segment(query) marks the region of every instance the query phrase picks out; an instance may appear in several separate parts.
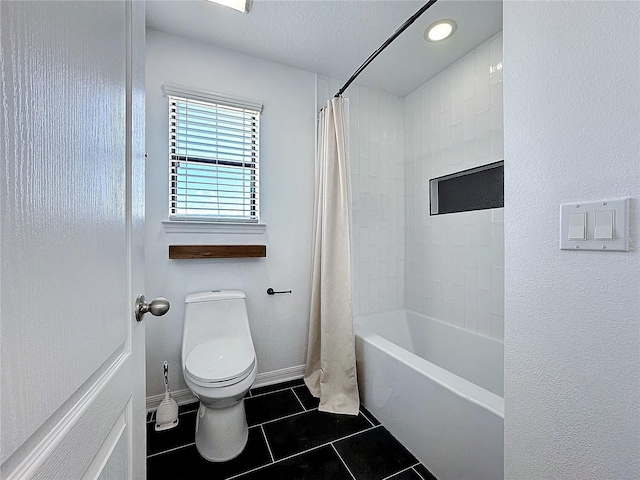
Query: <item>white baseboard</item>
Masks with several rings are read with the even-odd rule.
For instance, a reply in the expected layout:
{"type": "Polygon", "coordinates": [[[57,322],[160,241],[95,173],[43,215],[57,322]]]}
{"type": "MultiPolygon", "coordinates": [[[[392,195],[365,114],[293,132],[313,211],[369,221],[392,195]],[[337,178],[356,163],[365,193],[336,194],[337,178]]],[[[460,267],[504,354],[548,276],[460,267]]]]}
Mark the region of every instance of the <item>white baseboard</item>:
{"type": "MultiPolygon", "coordinates": [[[[198,401],[198,399],[188,388],[180,390],[171,391],[172,398],[176,401],[178,405],[182,405],[198,401]]],[[[146,407],[147,411],[155,411],[161,402],[164,398],[164,393],[156,395],[150,396],[146,398],[146,407]]]]}
{"type": "MultiPolygon", "coordinates": [[[[260,387],[284,382],[301,378],[304,376],[305,365],[298,366],[290,367],[283,369],[258,374],[252,388],[260,387]]],[[[198,401],[198,398],[188,389],[181,389],[170,393],[178,405],[182,405],[198,401]]],[[[155,411],[164,397],[164,393],[156,395],[150,396],[146,398],[146,407],[147,411],[155,411]]]]}
{"type": "Polygon", "coordinates": [[[300,365],[298,366],[290,367],[274,371],[261,373],[257,375],[256,380],[251,388],[255,388],[265,386],[302,378],[304,374],[305,365],[300,365]]]}

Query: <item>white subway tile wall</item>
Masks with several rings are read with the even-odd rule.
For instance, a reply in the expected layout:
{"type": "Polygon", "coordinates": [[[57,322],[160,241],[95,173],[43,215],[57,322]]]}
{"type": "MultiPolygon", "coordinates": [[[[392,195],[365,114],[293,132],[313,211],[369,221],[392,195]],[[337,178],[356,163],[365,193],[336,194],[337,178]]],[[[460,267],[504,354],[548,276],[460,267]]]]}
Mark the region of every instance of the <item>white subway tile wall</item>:
{"type": "Polygon", "coordinates": [[[353,239],[352,256],[354,285],[353,292],[354,314],[364,314],[404,308],[404,236],[404,143],[403,99],[386,93],[354,85],[349,88],[344,96],[350,100],[350,162],[351,170],[353,239]]]}
{"type": "Polygon", "coordinates": [[[429,216],[429,179],[490,163],[503,159],[502,58],[502,34],[498,34],[472,51],[404,99],[405,238],[404,255],[406,268],[404,273],[405,307],[502,340],[504,328],[504,236],[503,209],[498,209],[429,216]]]}
{"type": "MultiPolygon", "coordinates": [[[[352,266],[353,288],[352,297],[354,314],[374,313],[404,308],[405,303],[404,294],[405,267],[404,254],[405,225],[404,180],[404,103],[402,98],[353,84],[345,93],[344,97],[349,99],[349,147],[352,203],[352,266]]],[[[336,80],[318,76],[318,108],[322,108],[342,85],[336,80]]]]}
{"type": "MultiPolygon", "coordinates": [[[[352,196],[352,228],[353,299],[354,315],[406,308],[503,340],[504,326],[504,240],[503,209],[498,209],[433,216],[429,214],[429,179],[503,159],[502,66],[502,33],[481,45],[404,99],[353,84],[344,95],[350,102],[349,117],[350,133],[349,144],[352,196]]],[[[319,107],[341,87],[339,81],[320,77],[318,83],[319,107]]]]}

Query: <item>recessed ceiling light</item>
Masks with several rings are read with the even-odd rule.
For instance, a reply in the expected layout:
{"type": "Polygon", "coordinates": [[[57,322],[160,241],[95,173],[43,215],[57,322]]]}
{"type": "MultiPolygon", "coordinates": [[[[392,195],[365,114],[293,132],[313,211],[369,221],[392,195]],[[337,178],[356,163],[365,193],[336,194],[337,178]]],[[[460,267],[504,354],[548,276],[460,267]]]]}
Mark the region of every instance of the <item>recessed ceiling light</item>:
{"type": "Polygon", "coordinates": [[[252,0],[207,0],[230,8],[231,8],[244,13],[248,13],[251,6],[252,0]]]}
{"type": "Polygon", "coordinates": [[[426,40],[430,42],[435,43],[439,42],[448,38],[456,31],[457,25],[455,21],[450,19],[442,19],[444,20],[439,20],[431,24],[425,31],[424,36],[426,40]]]}

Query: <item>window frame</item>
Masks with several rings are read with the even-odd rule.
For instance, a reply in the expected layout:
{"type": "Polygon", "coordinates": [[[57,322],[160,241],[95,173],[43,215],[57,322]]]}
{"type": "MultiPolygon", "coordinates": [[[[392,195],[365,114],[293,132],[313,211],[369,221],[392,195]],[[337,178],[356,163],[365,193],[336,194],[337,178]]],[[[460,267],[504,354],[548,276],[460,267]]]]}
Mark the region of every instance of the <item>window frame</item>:
{"type": "Polygon", "coordinates": [[[260,222],[260,177],[259,173],[260,145],[260,118],[263,108],[261,102],[216,93],[199,90],[175,84],[165,83],[161,86],[163,94],[169,101],[168,119],[169,123],[168,139],[169,139],[167,187],[168,199],[167,209],[168,219],[162,222],[166,232],[187,233],[204,233],[212,231],[219,233],[263,233],[266,226],[260,222]],[[255,208],[257,213],[246,219],[221,216],[198,215],[187,215],[174,213],[176,208],[175,199],[177,192],[175,186],[175,163],[189,161],[189,156],[182,155],[178,156],[173,150],[176,146],[172,144],[172,117],[171,107],[175,102],[172,97],[176,100],[199,102],[224,108],[249,110],[255,112],[258,120],[255,150],[255,161],[248,164],[243,160],[227,162],[223,160],[194,157],[194,165],[204,165],[208,163],[223,166],[227,163],[249,169],[251,175],[256,177],[255,208]]]}

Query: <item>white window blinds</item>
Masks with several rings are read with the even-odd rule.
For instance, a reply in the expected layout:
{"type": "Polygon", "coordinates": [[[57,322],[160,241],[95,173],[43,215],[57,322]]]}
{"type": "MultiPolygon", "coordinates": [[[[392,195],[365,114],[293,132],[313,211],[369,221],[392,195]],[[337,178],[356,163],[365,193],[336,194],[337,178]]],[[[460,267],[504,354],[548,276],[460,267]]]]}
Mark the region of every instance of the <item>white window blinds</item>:
{"type": "Polygon", "coordinates": [[[195,98],[169,94],[169,197],[169,220],[201,220],[202,221],[255,223],[259,222],[259,121],[261,106],[256,104],[244,105],[239,101],[222,97],[210,99],[204,94],[190,96],[195,98]]]}

